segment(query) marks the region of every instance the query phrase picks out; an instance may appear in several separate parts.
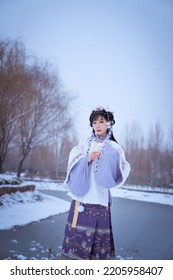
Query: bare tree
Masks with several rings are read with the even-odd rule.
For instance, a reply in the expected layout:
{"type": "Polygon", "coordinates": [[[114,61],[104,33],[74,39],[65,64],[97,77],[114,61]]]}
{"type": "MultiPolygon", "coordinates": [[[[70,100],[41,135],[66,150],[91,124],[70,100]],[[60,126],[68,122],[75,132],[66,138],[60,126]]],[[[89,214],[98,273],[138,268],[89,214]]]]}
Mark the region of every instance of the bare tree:
{"type": "Polygon", "coordinates": [[[67,130],[62,136],[60,140],[57,134],[55,136],[55,143],[54,148],[55,166],[55,175],[58,176],[61,174],[65,173],[67,168],[69,154],[72,147],[76,145],[77,143],[78,142],[76,137],[72,135],[76,134],[71,133],[71,138],[68,132],[67,130]]]}
{"type": "Polygon", "coordinates": [[[144,139],[142,130],[140,125],[139,122],[135,121],[130,124],[125,125],[124,140],[124,145],[123,145],[126,152],[126,156],[131,165],[131,171],[130,176],[128,180],[129,183],[137,183],[142,176],[142,171],[144,167],[144,158],[143,154],[144,148],[144,139]]]}
{"type": "Polygon", "coordinates": [[[23,55],[23,45],[19,42],[12,42],[8,40],[3,40],[5,41],[0,40],[0,172],[2,171],[2,167],[6,156],[13,138],[15,137],[16,131],[16,121],[18,117],[16,113],[16,106],[23,95],[23,90],[25,82],[24,74],[23,55]]]}
{"type": "Polygon", "coordinates": [[[148,175],[150,178],[150,184],[152,185],[159,184],[159,181],[161,177],[161,167],[160,163],[161,157],[162,152],[161,152],[163,140],[163,132],[161,128],[161,126],[159,122],[156,122],[154,126],[150,130],[148,140],[148,164],[150,168],[150,172],[148,175]]]}
{"type": "Polygon", "coordinates": [[[0,43],[0,173],[2,170],[2,166],[10,147],[18,148],[19,154],[19,160],[17,170],[17,175],[20,176],[23,163],[31,150],[47,141],[51,143],[53,135],[58,133],[59,138],[63,132],[71,128],[73,123],[71,118],[70,111],[71,102],[73,98],[67,93],[63,91],[61,83],[60,83],[57,75],[47,63],[41,61],[33,55],[27,53],[23,44],[18,41],[1,40],[0,43]]]}
{"type": "Polygon", "coordinates": [[[166,148],[163,155],[162,160],[162,172],[164,177],[164,181],[165,185],[173,185],[173,126],[172,126],[169,134],[167,143],[166,148]]]}
{"type": "Polygon", "coordinates": [[[22,104],[18,103],[18,114],[22,116],[18,118],[19,136],[18,140],[20,149],[20,157],[18,166],[17,170],[17,174],[19,177],[21,172],[22,166],[24,161],[31,149],[38,146],[47,141],[51,142],[54,135],[58,133],[59,137],[64,131],[69,129],[72,125],[72,121],[70,117],[69,109],[71,100],[70,96],[63,92],[57,76],[50,74],[46,65],[37,65],[30,69],[31,72],[32,90],[29,95],[29,99],[27,95],[25,100],[21,100],[22,104]],[[23,109],[27,114],[22,115],[23,109]]]}

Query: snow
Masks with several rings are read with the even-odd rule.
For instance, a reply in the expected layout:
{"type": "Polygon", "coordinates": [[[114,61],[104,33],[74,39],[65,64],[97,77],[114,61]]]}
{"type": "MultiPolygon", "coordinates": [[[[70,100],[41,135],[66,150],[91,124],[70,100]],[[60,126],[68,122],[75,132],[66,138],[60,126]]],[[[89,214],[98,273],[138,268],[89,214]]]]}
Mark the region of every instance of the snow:
{"type": "Polygon", "coordinates": [[[9,229],[16,225],[23,225],[28,224],[32,222],[38,221],[44,218],[66,212],[69,210],[70,203],[64,200],[43,194],[41,194],[37,191],[31,192],[17,192],[10,195],[7,194],[0,197],[0,205],[1,203],[0,212],[0,230],[5,229],[9,229]]]}
{"type": "MultiPolygon", "coordinates": [[[[57,198],[52,196],[41,193],[41,190],[52,190],[57,192],[62,191],[67,192],[67,187],[62,183],[55,182],[50,180],[43,180],[41,183],[39,180],[35,181],[29,180],[31,181],[27,181],[28,184],[33,184],[36,186],[36,190],[33,192],[17,192],[10,195],[6,194],[0,197],[0,230],[9,229],[17,225],[19,226],[28,224],[51,216],[60,214],[69,211],[70,203],[62,199],[57,198]]],[[[161,192],[161,193],[154,192],[153,188],[149,187],[133,186],[127,186],[125,187],[111,190],[112,196],[121,198],[128,199],[143,201],[168,205],[173,206],[173,190],[169,190],[169,193],[164,190],[159,188],[154,190],[161,192]]],[[[4,174],[3,179],[10,177],[4,174]]],[[[13,242],[17,242],[14,239],[13,242]]],[[[25,183],[22,183],[26,185],[26,181],[25,183]]]]}
{"type": "Polygon", "coordinates": [[[144,191],[128,190],[128,188],[121,189],[117,188],[119,189],[115,189],[111,190],[111,193],[113,197],[117,197],[127,199],[142,201],[148,202],[155,203],[163,204],[173,206],[173,194],[165,193],[166,192],[160,193],[156,193],[148,191],[146,192],[144,191]]]}

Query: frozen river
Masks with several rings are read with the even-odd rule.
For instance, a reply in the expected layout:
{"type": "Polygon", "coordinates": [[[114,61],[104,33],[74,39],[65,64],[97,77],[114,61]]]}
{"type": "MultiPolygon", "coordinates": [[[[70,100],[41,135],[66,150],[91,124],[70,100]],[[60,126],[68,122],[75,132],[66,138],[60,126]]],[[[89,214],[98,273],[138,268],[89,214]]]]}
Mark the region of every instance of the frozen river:
{"type": "MultiPolygon", "coordinates": [[[[163,259],[173,259],[173,206],[166,205],[155,203],[132,200],[113,197],[112,216],[112,222],[115,242],[116,254],[116,259],[146,259],[144,260],[154,259],[158,260],[163,259]]],[[[0,237],[1,247],[0,254],[0,259],[47,259],[51,258],[58,259],[63,239],[64,230],[67,217],[67,213],[65,213],[49,217],[49,218],[23,226],[15,227],[9,230],[0,230],[0,237]]],[[[49,191],[44,191],[44,193],[66,200],[70,200],[66,194],[66,192],[49,191]]]]}

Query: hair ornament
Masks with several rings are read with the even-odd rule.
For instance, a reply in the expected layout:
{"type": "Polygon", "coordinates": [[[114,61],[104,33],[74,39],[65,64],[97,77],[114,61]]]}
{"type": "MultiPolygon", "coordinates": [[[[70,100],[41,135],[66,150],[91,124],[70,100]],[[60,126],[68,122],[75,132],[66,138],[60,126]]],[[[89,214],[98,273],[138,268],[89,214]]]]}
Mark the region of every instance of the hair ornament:
{"type": "Polygon", "coordinates": [[[110,129],[111,127],[111,126],[110,122],[107,122],[107,128],[110,129]]]}
{"type": "Polygon", "coordinates": [[[104,116],[104,117],[106,120],[108,124],[106,125],[108,125],[108,129],[110,129],[112,125],[116,124],[115,123],[114,116],[114,112],[107,106],[98,106],[94,108],[91,113],[90,117],[89,118],[91,128],[92,126],[93,119],[99,115],[104,116]]]}
{"type": "Polygon", "coordinates": [[[103,111],[104,110],[107,112],[109,112],[113,114],[114,116],[114,113],[112,109],[111,109],[107,106],[95,106],[97,107],[93,108],[91,112],[103,111]]]}

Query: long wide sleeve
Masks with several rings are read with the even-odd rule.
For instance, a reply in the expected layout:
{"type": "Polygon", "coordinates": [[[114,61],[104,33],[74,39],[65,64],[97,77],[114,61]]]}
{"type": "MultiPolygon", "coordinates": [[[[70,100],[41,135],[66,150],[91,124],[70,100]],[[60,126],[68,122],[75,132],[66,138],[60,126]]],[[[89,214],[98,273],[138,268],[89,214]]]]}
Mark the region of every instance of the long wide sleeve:
{"type": "Polygon", "coordinates": [[[88,192],[89,188],[89,169],[87,159],[86,157],[82,157],[73,167],[69,175],[68,184],[69,189],[74,195],[78,197],[82,197],[88,192]]]}
{"type": "MultiPolygon", "coordinates": [[[[74,196],[79,198],[84,197],[93,188],[93,184],[99,186],[101,191],[101,187],[108,190],[115,187],[119,187],[124,184],[129,174],[130,170],[130,164],[126,161],[124,152],[120,145],[112,141],[106,144],[103,149],[99,158],[98,163],[98,167],[95,160],[90,164],[88,164],[87,158],[88,138],[77,146],[74,147],[70,153],[67,171],[67,175],[65,181],[70,191],[74,196]],[[91,172],[93,175],[92,188],[91,187],[91,172]]],[[[91,146],[91,151],[93,148],[91,146]]]]}
{"type": "Polygon", "coordinates": [[[107,189],[113,188],[114,187],[119,187],[124,184],[129,174],[130,170],[130,166],[128,162],[126,161],[123,149],[122,149],[118,144],[114,143],[114,146],[107,144],[103,151],[103,153],[100,158],[97,172],[95,174],[95,179],[98,184],[103,187],[107,189]]]}
{"type": "Polygon", "coordinates": [[[88,141],[88,139],[85,140],[80,142],[79,145],[74,147],[70,153],[69,158],[67,171],[67,175],[65,181],[66,184],[68,184],[68,187],[72,194],[78,197],[82,197],[83,196],[88,192],[89,186],[89,168],[86,153],[86,149],[88,141]]]}

